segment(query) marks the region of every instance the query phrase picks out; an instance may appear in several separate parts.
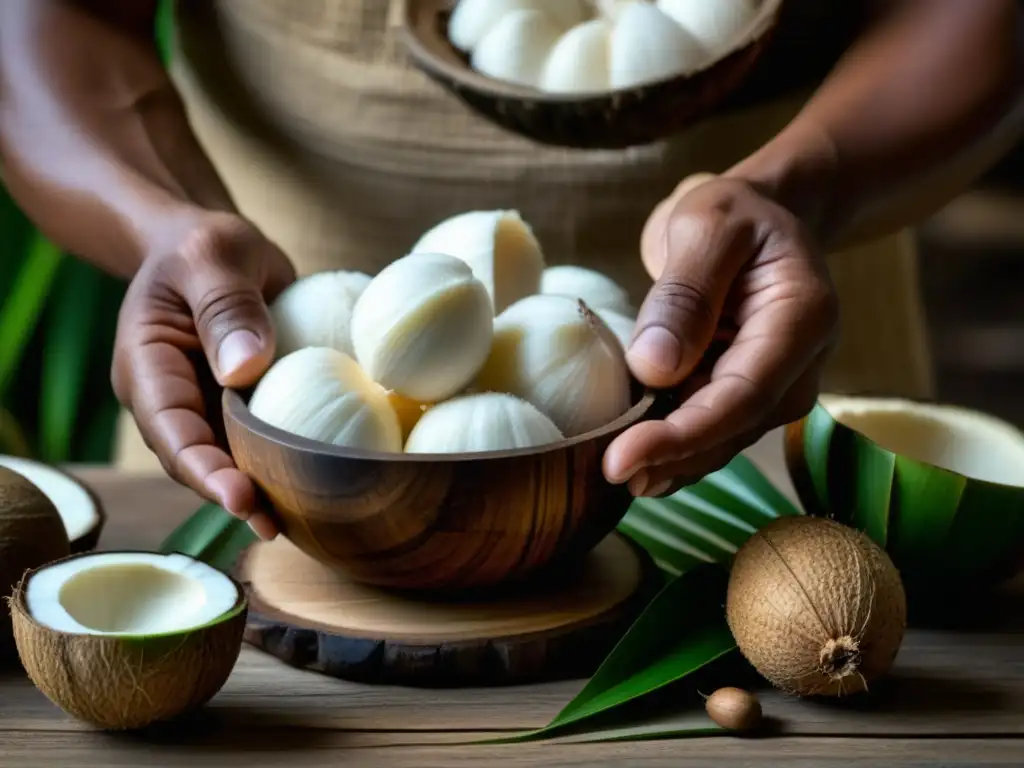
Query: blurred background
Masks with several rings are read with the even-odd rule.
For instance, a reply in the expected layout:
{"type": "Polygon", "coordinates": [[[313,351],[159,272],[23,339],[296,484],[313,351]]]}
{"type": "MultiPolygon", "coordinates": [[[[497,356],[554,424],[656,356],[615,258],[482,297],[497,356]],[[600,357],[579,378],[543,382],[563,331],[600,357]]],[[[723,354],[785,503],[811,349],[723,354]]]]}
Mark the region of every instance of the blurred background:
{"type": "MultiPolygon", "coordinates": [[[[0,452],[35,457],[47,462],[107,463],[112,459],[118,407],[111,390],[109,373],[118,308],[126,286],[67,255],[40,236],[5,193],[0,196],[0,452]]],[[[982,409],[1024,427],[1024,228],[1024,144],[974,186],[918,228],[922,279],[942,400],[982,409]]],[[[169,38],[169,6],[166,2],[157,31],[165,52],[169,38]]]]}

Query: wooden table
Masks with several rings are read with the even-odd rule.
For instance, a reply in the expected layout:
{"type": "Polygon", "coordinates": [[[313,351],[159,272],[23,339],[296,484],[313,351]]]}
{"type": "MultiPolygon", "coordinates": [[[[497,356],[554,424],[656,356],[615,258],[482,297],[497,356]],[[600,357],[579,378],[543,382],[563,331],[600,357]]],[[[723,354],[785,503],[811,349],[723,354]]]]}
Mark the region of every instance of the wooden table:
{"type": "MultiPolygon", "coordinates": [[[[97,733],[62,714],[43,697],[20,672],[0,673],[0,766],[132,767],[149,766],[238,766],[291,765],[300,768],[352,765],[427,766],[609,766],[613,765],[805,767],[852,766],[1024,766],[1024,579],[1002,592],[983,622],[953,631],[910,630],[886,692],[869,707],[811,704],[768,693],[762,698],[766,714],[778,720],[780,735],[758,739],[720,737],[619,744],[565,745],[546,743],[490,747],[455,744],[501,732],[542,726],[583,686],[580,681],[498,690],[425,691],[355,685],[296,670],[246,647],[230,681],[209,707],[191,721],[144,736],[97,733]]],[[[200,503],[195,496],[161,477],[125,476],[107,469],[73,469],[98,490],[111,515],[100,548],[153,548],[200,503]]],[[[789,493],[773,435],[750,453],[772,479],[789,493]]]]}

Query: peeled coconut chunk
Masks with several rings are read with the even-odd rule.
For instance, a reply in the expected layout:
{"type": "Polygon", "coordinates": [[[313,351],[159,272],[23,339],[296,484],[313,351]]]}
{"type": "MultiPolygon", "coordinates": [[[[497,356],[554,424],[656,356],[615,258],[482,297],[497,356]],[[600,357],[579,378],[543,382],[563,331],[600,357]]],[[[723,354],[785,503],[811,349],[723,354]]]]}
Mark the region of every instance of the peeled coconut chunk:
{"type": "Polygon", "coordinates": [[[571,265],[559,265],[546,268],[541,277],[540,293],[551,295],[559,295],[582,300],[591,308],[598,311],[608,310],[627,316],[633,316],[635,312],[630,300],[628,292],[612,279],[593,269],[571,265]]]}
{"type": "Polygon", "coordinates": [[[934,586],[939,582],[964,584],[1004,579],[1019,571],[1024,544],[1024,432],[992,416],[956,406],[916,402],[897,398],[852,397],[824,394],[810,414],[785,429],[785,451],[788,469],[804,509],[813,515],[829,517],[866,532],[891,555],[909,586],[934,586]]]}
{"type": "Polygon", "coordinates": [[[449,18],[447,31],[450,42],[458,49],[464,52],[470,52],[510,11],[523,10],[533,10],[542,12],[558,25],[567,28],[584,20],[588,15],[588,4],[586,0],[459,0],[449,18]]]}
{"type": "Polygon", "coordinates": [[[754,18],[758,9],[755,0],[657,0],[657,7],[682,27],[708,50],[717,56],[725,54],[739,39],[754,18]]]}
{"type": "Polygon", "coordinates": [[[471,65],[479,72],[493,78],[527,86],[537,86],[540,82],[545,61],[559,38],[562,31],[556,22],[546,13],[533,10],[514,10],[506,15],[489,31],[475,48],[471,56],[471,65]]]}
{"type": "Polygon", "coordinates": [[[578,25],[562,35],[551,51],[544,65],[540,86],[542,90],[553,93],[585,93],[606,91],[610,88],[608,60],[611,24],[603,18],[596,18],[578,25]]]}
{"type": "Polygon", "coordinates": [[[599,310],[595,312],[605,323],[618,339],[622,345],[623,349],[628,351],[631,343],[636,323],[635,319],[611,310],[599,310]]]}
{"type": "Polygon", "coordinates": [[[0,455],[0,464],[20,474],[40,489],[54,505],[63,521],[71,546],[71,553],[87,551],[96,545],[105,522],[105,515],[93,495],[78,481],[72,476],[45,464],[21,457],[0,455]]]}
{"type": "Polygon", "coordinates": [[[509,450],[546,445],[560,441],[564,437],[548,417],[528,402],[505,393],[477,393],[450,399],[433,407],[424,414],[410,434],[404,450],[409,453],[470,453],[509,450]]]}
{"type": "Polygon", "coordinates": [[[616,14],[610,41],[609,78],[612,89],[632,88],[698,70],[710,57],[698,41],[656,6],[639,0],[616,6],[616,14]]]}
{"type": "Polygon", "coordinates": [[[275,356],[279,359],[297,350],[308,347],[329,347],[353,356],[350,324],[354,305],[371,280],[370,276],[357,271],[337,270],[312,274],[293,283],[278,296],[269,308],[276,336],[275,356]]]}
{"type": "Polygon", "coordinates": [[[469,266],[475,278],[485,286],[494,306],[494,314],[500,314],[506,307],[527,296],[538,292],[545,265],[545,259],[540,245],[529,226],[516,210],[473,210],[452,216],[438,223],[422,235],[412,248],[411,253],[443,254],[457,258],[469,266]]]}
{"type": "Polygon", "coordinates": [[[27,572],[10,601],[15,637],[22,662],[33,683],[54,703],[69,714],[104,729],[131,729],[172,718],[206,704],[224,685],[240,652],[247,609],[244,593],[234,580],[208,565],[184,555],[141,552],[108,552],[77,555],[27,572]]]}

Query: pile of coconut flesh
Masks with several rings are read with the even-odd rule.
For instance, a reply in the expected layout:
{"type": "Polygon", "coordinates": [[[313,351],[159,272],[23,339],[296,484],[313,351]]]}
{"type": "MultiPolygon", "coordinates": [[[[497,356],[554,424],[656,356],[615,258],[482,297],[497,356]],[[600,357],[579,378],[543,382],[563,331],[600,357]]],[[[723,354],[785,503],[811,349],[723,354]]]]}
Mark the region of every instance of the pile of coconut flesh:
{"type": "Polygon", "coordinates": [[[391,454],[471,454],[544,447],[606,427],[631,408],[633,384],[625,354],[636,320],[627,292],[604,273],[578,266],[547,266],[540,242],[516,210],[479,210],[457,214],[434,225],[406,254],[373,276],[346,270],[322,272],[302,278],[287,288],[270,306],[276,339],[276,359],[254,388],[248,404],[251,413],[265,423],[292,434],[334,446],[391,454]]]}
{"type": "Polygon", "coordinates": [[[762,0],[459,0],[452,11],[447,30],[449,43],[468,58],[472,69],[490,78],[551,93],[586,96],[639,87],[699,71],[725,57],[747,40],[762,0]]]}

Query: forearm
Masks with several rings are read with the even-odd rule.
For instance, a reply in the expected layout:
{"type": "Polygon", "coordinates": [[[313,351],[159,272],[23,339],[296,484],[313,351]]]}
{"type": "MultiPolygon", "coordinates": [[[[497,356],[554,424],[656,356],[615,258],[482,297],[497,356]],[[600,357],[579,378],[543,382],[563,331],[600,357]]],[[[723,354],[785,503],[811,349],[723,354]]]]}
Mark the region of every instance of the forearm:
{"type": "Polygon", "coordinates": [[[852,48],[796,119],[776,138],[727,173],[754,182],[804,219],[827,246],[838,247],[904,227],[931,213],[964,188],[1012,146],[1024,127],[1022,106],[1020,13],[1016,0],[907,0],[889,3],[860,41],[852,48]]]}
{"type": "Polygon", "coordinates": [[[66,249],[116,275],[131,277],[145,256],[172,242],[198,209],[233,210],[230,197],[191,132],[180,100],[160,61],[151,35],[156,0],[1,0],[0,9],[0,152],[6,188],[42,232],[66,249]]]}

